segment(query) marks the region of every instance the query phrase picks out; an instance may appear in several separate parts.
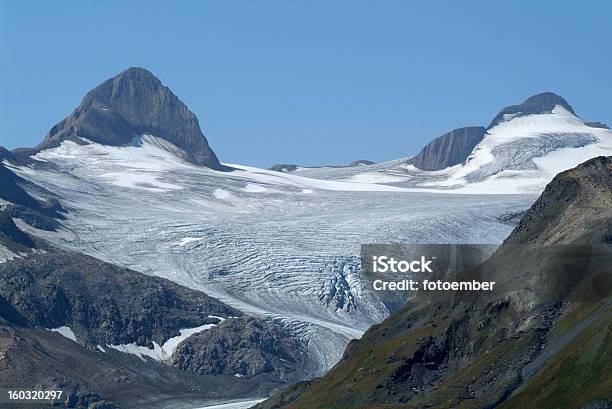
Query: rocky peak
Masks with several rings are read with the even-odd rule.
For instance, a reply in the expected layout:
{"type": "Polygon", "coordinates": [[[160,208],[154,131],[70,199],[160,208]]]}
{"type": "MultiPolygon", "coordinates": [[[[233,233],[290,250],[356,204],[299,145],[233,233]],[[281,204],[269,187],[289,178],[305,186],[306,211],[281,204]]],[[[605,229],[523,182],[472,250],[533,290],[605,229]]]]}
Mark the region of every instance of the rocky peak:
{"type": "Polygon", "coordinates": [[[176,95],[148,70],[141,68],[129,68],[112,78],[108,79],[86,94],[83,100],[73,113],[53,127],[37,149],[44,149],[56,146],[64,140],[70,140],[83,144],[82,138],[106,145],[123,145],[132,143],[136,137],[147,134],[162,138],[175,145],[184,152],[184,158],[192,163],[219,170],[223,169],[200,129],[198,119],[176,95]]]}
{"type": "Polygon", "coordinates": [[[574,110],[565,99],[558,95],[551,92],[545,92],[530,97],[522,103],[518,105],[514,105],[503,108],[495,117],[487,129],[491,128],[506,120],[506,115],[509,115],[513,117],[549,113],[558,105],[564,108],[573,114],[575,114],[574,110]]]}

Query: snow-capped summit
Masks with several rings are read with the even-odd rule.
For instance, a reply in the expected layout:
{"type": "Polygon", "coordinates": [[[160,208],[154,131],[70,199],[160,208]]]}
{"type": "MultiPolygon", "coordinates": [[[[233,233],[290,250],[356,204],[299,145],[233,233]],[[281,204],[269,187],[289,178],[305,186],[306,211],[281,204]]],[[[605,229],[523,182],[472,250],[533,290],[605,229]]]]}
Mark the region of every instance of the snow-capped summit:
{"type": "Polygon", "coordinates": [[[473,150],[483,139],[487,132],[498,125],[516,118],[532,115],[538,115],[551,114],[556,107],[561,107],[575,116],[573,109],[565,99],[560,96],[550,92],[545,92],[530,97],[520,104],[503,108],[494,118],[488,127],[474,126],[455,129],[433,140],[428,144],[415,156],[407,162],[422,170],[433,171],[441,170],[462,163],[469,157],[473,150]]]}
{"type": "Polygon", "coordinates": [[[516,117],[551,113],[556,106],[560,106],[571,113],[575,115],[574,111],[570,104],[562,97],[552,92],[544,92],[530,97],[522,103],[518,105],[514,105],[503,108],[494,118],[487,129],[490,129],[502,122],[504,122],[516,117]]]}
{"type": "Polygon", "coordinates": [[[612,155],[612,132],[603,124],[583,121],[565,99],[551,92],[533,95],[520,104],[506,107],[497,114],[487,128],[480,127],[460,128],[435,139],[423,148],[419,154],[404,162],[402,166],[409,176],[408,180],[402,183],[424,188],[449,189],[466,193],[507,193],[540,192],[553,176],[596,156],[612,155]]]}
{"type": "Polygon", "coordinates": [[[481,140],[463,163],[446,169],[444,180],[433,182],[429,186],[441,186],[461,188],[461,190],[484,192],[491,191],[507,193],[534,191],[541,191],[544,187],[556,174],[594,157],[612,155],[612,131],[604,128],[594,127],[580,119],[564,100],[558,100],[548,94],[541,100],[546,102],[539,105],[530,103],[504,109],[496,118],[481,140]],[[547,103],[560,102],[551,107],[547,103]]]}
{"type": "Polygon", "coordinates": [[[88,93],[72,114],[52,127],[45,139],[36,149],[40,150],[55,147],[67,140],[81,144],[86,143],[84,139],[106,145],[117,146],[130,144],[134,139],[144,134],[154,135],[171,143],[182,151],[185,159],[192,163],[219,170],[223,168],[199,127],[198,119],[177,96],[150,72],[142,68],[129,68],[99,85],[88,93]]]}

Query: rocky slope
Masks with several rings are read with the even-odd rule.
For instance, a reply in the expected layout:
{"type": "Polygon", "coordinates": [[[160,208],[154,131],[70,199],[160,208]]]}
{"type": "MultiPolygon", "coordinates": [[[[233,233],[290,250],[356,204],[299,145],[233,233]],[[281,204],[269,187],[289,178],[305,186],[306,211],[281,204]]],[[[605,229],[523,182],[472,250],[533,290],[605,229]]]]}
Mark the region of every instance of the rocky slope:
{"type": "Polygon", "coordinates": [[[609,357],[611,353],[612,326],[609,319],[612,312],[610,227],[612,223],[612,158],[598,157],[559,175],[553,180],[498,251],[477,269],[463,273],[459,278],[492,280],[499,284],[499,289],[489,293],[424,296],[421,292],[403,308],[369,330],[360,340],[351,342],[342,359],[325,377],[296,385],[258,406],[262,408],[494,408],[612,408],[609,357]]]}
{"type": "Polygon", "coordinates": [[[299,368],[304,366],[305,359],[305,350],[300,341],[281,329],[252,317],[245,317],[236,319],[228,320],[209,330],[192,336],[182,343],[172,357],[172,362],[174,366],[199,374],[216,375],[222,374],[243,377],[252,377],[266,373],[273,373],[275,377],[284,382],[289,382],[301,379],[299,368]]]}
{"type": "MultiPolygon", "coordinates": [[[[58,250],[18,229],[10,218],[4,217],[0,237],[0,247],[8,248],[16,254],[13,259],[0,261],[0,388],[62,390],[64,407],[105,409],[116,408],[162,407],[171,402],[204,402],[214,399],[259,395],[280,383],[271,373],[262,373],[257,377],[236,379],[232,376],[214,375],[197,375],[173,368],[170,364],[123,351],[131,351],[139,345],[146,350],[179,334],[181,329],[219,323],[220,319],[209,316],[237,316],[241,313],[200,292],[182,287],[163,279],[147,276],[111,265],[81,254],[58,250]],[[116,350],[112,345],[133,344],[133,348],[116,350]],[[13,242],[14,238],[20,239],[22,243],[13,242]]],[[[47,404],[24,403],[23,407],[47,407],[47,404]]],[[[22,407],[17,402],[10,407],[22,407]]]]}
{"type": "Polygon", "coordinates": [[[71,328],[80,343],[91,346],[102,345],[115,345],[135,343],[140,346],[153,347],[153,341],[161,345],[168,339],[179,334],[180,329],[197,327],[207,324],[215,324],[221,321],[208,316],[240,316],[240,312],[200,292],[183,287],[161,278],[147,276],[130,270],[117,267],[82,254],[58,250],[38,242],[39,251],[0,265],[0,294],[28,324],[35,327],[54,328],[66,326],[71,328]]]}
{"type": "Polygon", "coordinates": [[[180,149],[180,155],[192,163],[218,170],[224,169],[202,133],[197,118],[177,96],[150,72],[142,68],[130,68],[104,82],[89,92],[73,113],[52,127],[44,140],[35,150],[41,150],[59,145],[62,141],[69,140],[79,143],[85,143],[82,138],[103,144],[116,146],[134,143],[141,136],[145,134],[165,139],[180,149]]]}

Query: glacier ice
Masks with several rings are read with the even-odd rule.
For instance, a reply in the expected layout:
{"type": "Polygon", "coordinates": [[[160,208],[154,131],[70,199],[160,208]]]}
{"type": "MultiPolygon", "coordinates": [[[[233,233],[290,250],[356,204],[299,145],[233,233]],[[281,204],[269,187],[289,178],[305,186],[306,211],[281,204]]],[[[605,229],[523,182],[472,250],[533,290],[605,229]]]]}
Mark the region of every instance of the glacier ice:
{"type": "MultiPolygon", "coordinates": [[[[61,229],[55,232],[40,231],[19,222],[21,227],[47,239],[59,246],[80,251],[98,258],[148,274],[161,276],[192,288],[199,289],[239,309],[279,323],[308,341],[311,371],[315,375],[327,370],[338,361],[348,340],[359,337],[369,326],[382,320],[389,312],[380,301],[361,294],[359,282],[359,250],[362,243],[499,243],[513,227],[498,220],[499,214],[524,210],[535,200],[535,195],[468,195],[414,190],[409,188],[375,183],[369,178],[349,182],[347,174],[325,180],[246,167],[230,172],[218,172],[185,162],[149,135],[139,146],[112,147],[95,144],[79,145],[71,142],[37,153],[35,166],[14,170],[25,178],[57,194],[69,214],[61,229]]],[[[359,166],[364,171],[371,172],[370,166],[359,166]]]]}

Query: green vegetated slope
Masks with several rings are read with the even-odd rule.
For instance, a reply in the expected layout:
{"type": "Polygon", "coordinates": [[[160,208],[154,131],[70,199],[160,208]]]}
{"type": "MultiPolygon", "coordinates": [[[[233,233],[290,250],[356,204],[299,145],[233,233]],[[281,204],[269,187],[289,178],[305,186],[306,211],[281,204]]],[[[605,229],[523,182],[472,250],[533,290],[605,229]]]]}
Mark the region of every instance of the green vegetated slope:
{"type": "Polygon", "coordinates": [[[496,281],[498,289],[490,293],[459,293],[426,297],[421,293],[403,308],[366,332],[363,337],[350,343],[341,361],[324,377],[295,385],[259,405],[259,408],[509,408],[612,408],[611,310],[610,281],[612,265],[612,158],[599,157],[560,174],[550,183],[495,254],[480,267],[465,274],[464,278],[496,281]]]}

